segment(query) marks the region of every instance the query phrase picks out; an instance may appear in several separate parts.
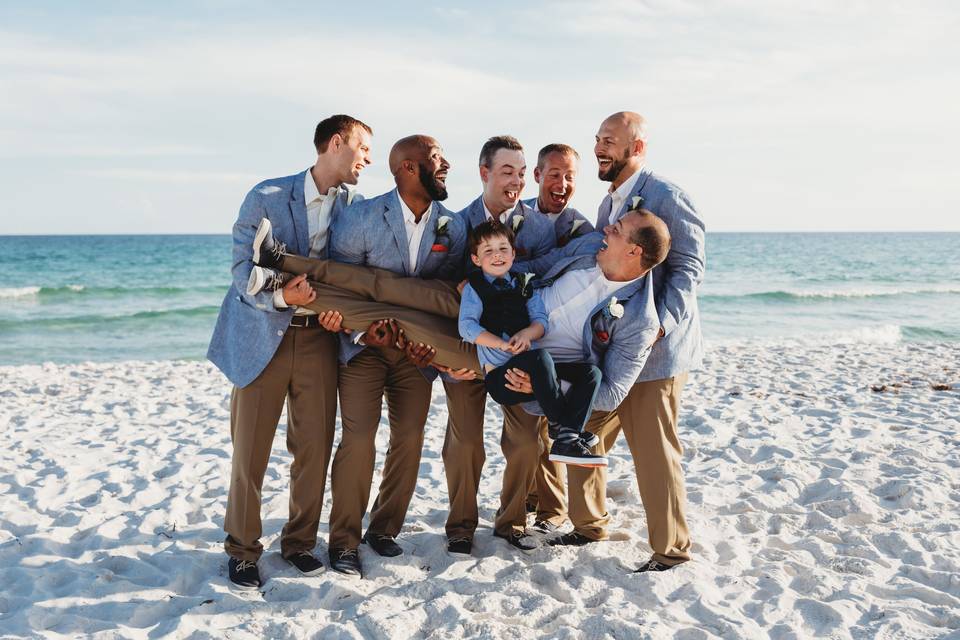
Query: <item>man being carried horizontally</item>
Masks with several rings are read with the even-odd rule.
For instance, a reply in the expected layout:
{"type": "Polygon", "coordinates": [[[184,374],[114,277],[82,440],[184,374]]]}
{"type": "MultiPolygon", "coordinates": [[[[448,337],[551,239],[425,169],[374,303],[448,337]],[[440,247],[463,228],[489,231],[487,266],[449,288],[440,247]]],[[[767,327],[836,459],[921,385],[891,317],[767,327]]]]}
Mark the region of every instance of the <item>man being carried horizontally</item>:
{"type": "Polygon", "coordinates": [[[553,441],[549,456],[551,461],[582,466],[606,465],[606,457],[591,454],[589,447],[599,442],[595,435],[583,432],[583,427],[590,415],[601,380],[601,370],[590,362],[555,362],[548,351],[536,347],[535,342],[547,332],[549,323],[540,293],[534,290],[530,282],[532,275],[512,272],[515,257],[514,236],[510,229],[494,221],[487,221],[474,228],[468,238],[472,262],[481,269],[472,273],[463,291],[459,319],[460,334],[465,340],[477,344],[479,360],[485,371],[485,386],[491,397],[503,406],[536,400],[549,421],[550,435],[553,441]],[[534,394],[517,393],[507,388],[505,378],[507,371],[515,366],[529,373],[534,394]],[[565,392],[561,389],[560,380],[566,381],[571,387],[565,392]]]}

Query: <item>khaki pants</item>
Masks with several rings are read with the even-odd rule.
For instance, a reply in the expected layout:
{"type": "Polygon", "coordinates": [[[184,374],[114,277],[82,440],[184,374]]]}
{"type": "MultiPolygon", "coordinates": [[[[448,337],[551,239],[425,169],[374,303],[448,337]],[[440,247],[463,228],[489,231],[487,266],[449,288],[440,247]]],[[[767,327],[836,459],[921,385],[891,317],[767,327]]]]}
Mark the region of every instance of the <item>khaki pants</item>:
{"type": "Polygon", "coordinates": [[[540,436],[540,453],[531,491],[527,498],[528,503],[536,506],[536,520],[549,522],[557,526],[561,526],[567,518],[566,497],[566,465],[550,461],[548,456],[553,442],[549,437],[547,419],[541,418],[538,425],[540,436]]]}
{"type": "Polygon", "coordinates": [[[284,336],[275,354],[264,370],[253,382],[242,388],[234,387],[231,398],[231,436],[233,447],[231,477],[224,528],[227,534],[225,549],[229,555],[241,560],[256,561],[262,553],[261,493],[262,485],[278,422],[286,399],[288,415],[287,447],[293,458],[290,473],[289,517],[281,535],[281,553],[285,556],[314,548],[336,421],[337,336],[320,328],[289,328],[284,336]]]}
{"type": "Polygon", "coordinates": [[[329,549],[357,549],[361,539],[362,520],[368,506],[376,456],[375,439],[381,416],[382,401],[385,395],[388,408],[390,435],[378,494],[371,511],[368,533],[394,536],[398,535],[416,486],[423,441],[423,431],[431,400],[431,384],[398,350],[368,347],[340,368],[339,387],[342,434],[332,465],[331,484],[333,499],[330,517],[329,549]]]}
{"type": "MultiPolygon", "coordinates": [[[[672,378],[636,383],[615,413],[595,412],[586,428],[602,437],[597,449],[604,453],[612,448],[618,433],[622,429],[633,458],[640,496],[646,513],[650,544],[653,551],[653,559],[664,564],[673,565],[689,560],[690,538],[685,518],[686,496],[681,462],[682,450],[676,429],[681,393],[688,375],[682,374],[672,378]]],[[[572,467],[568,471],[570,504],[569,513],[576,531],[592,539],[605,539],[609,517],[605,508],[606,469],[588,469],[572,467]]]]}

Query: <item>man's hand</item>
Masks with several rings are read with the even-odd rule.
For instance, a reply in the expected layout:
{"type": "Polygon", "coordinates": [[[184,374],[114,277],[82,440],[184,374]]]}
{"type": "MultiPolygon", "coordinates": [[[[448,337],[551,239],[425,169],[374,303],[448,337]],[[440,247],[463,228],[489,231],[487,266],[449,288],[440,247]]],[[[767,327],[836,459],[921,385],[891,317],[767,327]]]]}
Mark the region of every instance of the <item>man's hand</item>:
{"type": "Polygon", "coordinates": [[[420,343],[409,342],[402,338],[397,345],[402,344],[402,348],[409,362],[418,368],[424,368],[430,366],[434,357],[436,356],[436,349],[431,346],[420,343]]]}
{"type": "Polygon", "coordinates": [[[532,394],[533,392],[529,374],[521,369],[513,368],[509,368],[505,374],[506,388],[512,391],[521,393],[532,394]]]}
{"type": "Polygon", "coordinates": [[[651,343],[650,344],[651,347],[660,339],[665,335],[665,332],[662,326],[661,326],[658,331],[658,332],[651,343]]]}
{"type": "Polygon", "coordinates": [[[360,341],[367,346],[382,347],[392,347],[396,344],[398,328],[393,320],[384,319],[371,323],[360,341]]]}
{"type": "Polygon", "coordinates": [[[316,297],[316,293],[306,280],[306,274],[301,274],[289,281],[283,288],[282,293],[284,301],[288,306],[301,306],[311,303],[316,297]]]}
{"type": "Polygon", "coordinates": [[[338,333],[342,330],[342,315],[336,311],[327,311],[319,314],[318,319],[321,326],[328,331],[338,333]]]}
{"type": "Polygon", "coordinates": [[[474,371],[470,369],[452,369],[443,365],[435,364],[434,367],[440,371],[446,374],[455,380],[462,381],[473,380],[478,378],[478,374],[474,371]]]}

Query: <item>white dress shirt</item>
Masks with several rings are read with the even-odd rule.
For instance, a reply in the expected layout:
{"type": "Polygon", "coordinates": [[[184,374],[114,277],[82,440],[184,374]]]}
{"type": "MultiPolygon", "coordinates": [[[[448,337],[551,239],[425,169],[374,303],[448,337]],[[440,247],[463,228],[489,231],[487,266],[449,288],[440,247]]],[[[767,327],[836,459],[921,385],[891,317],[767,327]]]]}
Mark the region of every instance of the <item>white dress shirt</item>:
{"type": "MultiPolygon", "coordinates": [[[[327,244],[329,235],[329,229],[332,219],[331,213],[338,193],[338,186],[331,187],[326,194],[321,195],[310,171],[307,171],[304,182],[304,198],[308,223],[309,257],[319,257],[327,244]]],[[[282,289],[274,292],[274,306],[278,309],[285,309],[288,305],[284,302],[282,289]]],[[[314,311],[304,308],[296,308],[295,315],[317,315],[314,311]]]]}
{"type": "Polygon", "coordinates": [[[433,207],[432,201],[418,223],[413,213],[398,193],[402,211],[408,244],[409,258],[409,267],[411,275],[415,272],[417,264],[420,244],[424,231],[429,223],[433,207]]]}
{"type": "Polygon", "coordinates": [[[611,196],[611,211],[609,220],[609,224],[613,224],[619,219],[622,206],[635,186],[641,172],[642,167],[616,189],[609,192],[611,196]]]}
{"type": "Polygon", "coordinates": [[[606,278],[598,265],[591,269],[572,270],[563,275],[551,286],[539,290],[548,315],[549,330],[543,338],[538,341],[538,348],[547,349],[557,362],[574,362],[583,361],[585,347],[584,342],[584,328],[590,314],[596,305],[609,298],[612,294],[633,281],[611,281],[606,278]]]}
{"type": "Polygon", "coordinates": [[[539,208],[539,198],[535,200],[532,209],[536,212],[541,213],[547,217],[551,222],[555,224],[557,220],[563,212],[563,209],[559,212],[555,213],[551,213],[541,212],[539,208]]]}
{"type": "Polygon", "coordinates": [[[509,208],[503,212],[495,216],[487,207],[485,202],[481,197],[481,201],[484,209],[486,220],[494,220],[498,221],[501,225],[506,225],[506,221],[509,215],[515,207],[509,208]]]}

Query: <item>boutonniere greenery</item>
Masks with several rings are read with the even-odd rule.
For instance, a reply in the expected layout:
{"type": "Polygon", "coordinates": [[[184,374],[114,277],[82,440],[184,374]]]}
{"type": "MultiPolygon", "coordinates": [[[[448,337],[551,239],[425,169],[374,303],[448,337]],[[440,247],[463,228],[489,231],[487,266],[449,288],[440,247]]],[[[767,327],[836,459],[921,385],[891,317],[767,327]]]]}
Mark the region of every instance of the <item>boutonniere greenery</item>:
{"type": "Polygon", "coordinates": [[[435,237],[444,237],[448,236],[448,225],[452,219],[451,217],[447,216],[440,216],[437,221],[435,232],[435,237]]]}
{"type": "Polygon", "coordinates": [[[524,216],[519,214],[513,217],[511,223],[513,232],[515,236],[519,233],[523,225],[524,221],[524,216]]]}
{"type": "Polygon", "coordinates": [[[640,208],[644,201],[644,200],[641,196],[637,195],[632,197],[631,206],[631,210],[635,210],[640,208]]]}
{"type": "Polygon", "coordinates": [[[622,318],[624,314],[624,306],[618,302],[616,296],[612,296],[610,300],[603,310],[604,317],[617,319],[622,318]]]}

